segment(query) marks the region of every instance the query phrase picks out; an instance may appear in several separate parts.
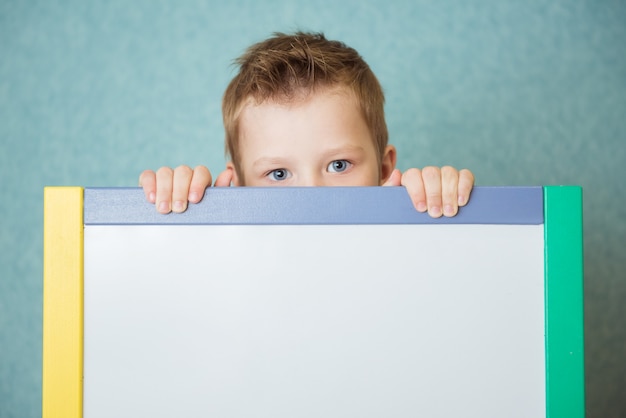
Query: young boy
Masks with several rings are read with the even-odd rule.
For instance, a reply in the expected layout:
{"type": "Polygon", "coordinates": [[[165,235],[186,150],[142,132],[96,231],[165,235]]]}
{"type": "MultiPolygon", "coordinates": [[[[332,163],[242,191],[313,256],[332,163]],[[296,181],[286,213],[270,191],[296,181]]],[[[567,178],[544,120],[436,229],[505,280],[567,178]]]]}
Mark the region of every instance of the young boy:
{"type": "MultiPolygon", "coordinates": [[[[468,201],[475,179],[469,170],[458,171],[451,167],[427,167],[421,170],[413,168],[402,174],[396,167],[396,150],[388,141],[388,134],[384,116],[384,96],[381,86],[370,68],[356,51],[340,42],[327,40],[323,35],[298,32],[292,35],[278,33],[266,40],[252,46],[236,61],[240,71],[229,84],[223,98],[222,108],[226,137],[226,150],[230,160],[215,182],[216,186],[405,186],[416,209],[421,212],[428,210],[431,217],[452,216],[468,201]]],[[[212,176],[207,168],[181,166],[173,170],[164,166],[156,172],[147,169],[141,174],[140,181],[147,198],[161,213],[182,212],[187,209],[187,202],[196,203],[202,199],[205,189],[212,184],[212,176]]]]}

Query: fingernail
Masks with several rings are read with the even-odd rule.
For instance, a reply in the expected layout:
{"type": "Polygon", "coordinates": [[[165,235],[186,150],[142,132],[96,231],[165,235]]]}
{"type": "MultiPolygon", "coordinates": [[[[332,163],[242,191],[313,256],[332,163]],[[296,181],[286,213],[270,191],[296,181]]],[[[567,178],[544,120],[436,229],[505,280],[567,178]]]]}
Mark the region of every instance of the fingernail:
{"type": "Polygon", "coordinates": [[[425,202],[419,202],[417,205],[417,210],[420,212],[425,212],[427,210],[427,206],[425,202]]]}
{"type": "Polygon", "coordinates": [[[434,206],[430,208],[429,213],[431,216],[432,217],[439,217],[442,215],[441,210],[442,209],[438,206],[434,206]]]}
{"type": "Polygon", "coordinates": [[[445,216],[453,216],[454,214],[454,208],[450,205],[446,205],[444,208],[444,212],[445,216]]]}
{"type": "Polygon", "coordinates": [[[183,201],[175,201],[173,204],[173,211],[176,212],[183,212],[185,208],[185,205],[183,201]]]}
{"type": "Polygon", "coordinates": [[[155,203],[156,197],[154,192],[152,192],[150,193],[148,198],[150,203],[155,203]]]}
{"type": "Polygon", "coordinates": [[[464,205],[466,201],[465,197],[460,195],[458,197],[458,204],[460,205],[464,205]]]}
{"type": "Polygon", "coordinates": [[[191,192],[188,197],[191,202],[195,203],[199,201],[199,197],[198,193],[194,192],[191,192]]]}
{"type": "Polygon", "coordinates": [[[169,203],[165,201],[163,201],[159,203],[158,208],[159,212],[164,213],[169,213],[170,209],[169,207],[169,203]]]}

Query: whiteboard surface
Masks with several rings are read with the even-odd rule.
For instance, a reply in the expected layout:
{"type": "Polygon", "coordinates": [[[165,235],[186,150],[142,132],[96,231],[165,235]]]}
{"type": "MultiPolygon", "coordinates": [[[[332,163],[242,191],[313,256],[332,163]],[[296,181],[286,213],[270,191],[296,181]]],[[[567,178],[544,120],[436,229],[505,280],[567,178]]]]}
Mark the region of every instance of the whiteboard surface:
{"type": "Polygon", "coordinates": [[[102,226],[85,226],[84,263],[84,417],[193,416],[237,417],[404,416],[524,417],[545,415],[544,278],[543,225],[376,225],[102,226]]]}

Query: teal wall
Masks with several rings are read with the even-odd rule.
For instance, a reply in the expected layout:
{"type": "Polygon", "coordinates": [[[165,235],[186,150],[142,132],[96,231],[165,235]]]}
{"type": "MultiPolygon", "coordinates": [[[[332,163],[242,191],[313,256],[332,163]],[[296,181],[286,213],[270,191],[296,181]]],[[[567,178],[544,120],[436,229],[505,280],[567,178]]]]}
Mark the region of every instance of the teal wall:
{"type": "Polygon", "coordinates": [[[42,190],[45,185],[135,186],[141,169],[180,164],[205,164],[218,172],[223,166],[220,97],[233,72],[230,62],[249,44],[279,30],[320,30],[357,48],[377,73],[387,94],[387,116],[392,142],[398,146],[400,167],[449,164],[474,170],[479,185],[580,184],[584,189],[587,408],[589,417],[626,417],[626,302],[626,183],[623,178],[626,161],[626,3],[617,0],[579,1],[556,0],[506,1],[353,0],[341,1],[290,0],[209,2],[198,1],[20,1],[0,0],[0,302],[0,418],[40,416],[41,388],[42,242],[42,190]]]}

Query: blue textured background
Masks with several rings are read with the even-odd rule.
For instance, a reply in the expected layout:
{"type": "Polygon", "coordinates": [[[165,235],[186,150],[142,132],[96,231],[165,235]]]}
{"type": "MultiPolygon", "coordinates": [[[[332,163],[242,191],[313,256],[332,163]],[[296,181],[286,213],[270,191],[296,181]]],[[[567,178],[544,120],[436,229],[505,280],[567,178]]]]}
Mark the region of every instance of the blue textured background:
{"type": "Polygon", "coordinates": [[[387,94],[387,114],[392,142],[398,146],[400,167],[449,164],[473,169],[480,185],[580,184],[584,187],[587,409],[589,417],[626,417],[626,262],[625,183],[622,176],[626,160],[626,3],[618,0],[446,1],[301,1],[297,0],[207,2],[197,1],[0,1],[0,193],[0,417],[35,417],[41,415],[42,190],[45,185],[135,186],[140,170],[164,165],[205,164],[217,172],[224,166],[219,99],[233,72],[230,62],[248,45],[278,30],[319,30],[360,50],[379,77],[387,94]]]}

